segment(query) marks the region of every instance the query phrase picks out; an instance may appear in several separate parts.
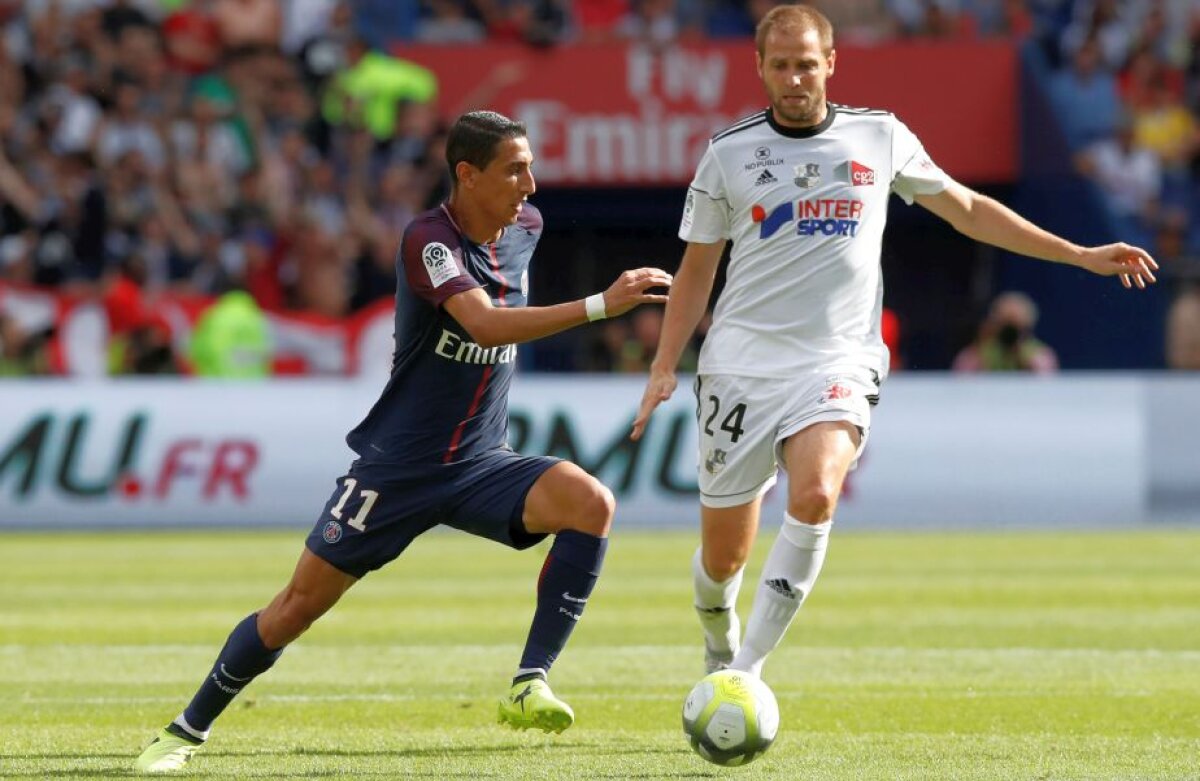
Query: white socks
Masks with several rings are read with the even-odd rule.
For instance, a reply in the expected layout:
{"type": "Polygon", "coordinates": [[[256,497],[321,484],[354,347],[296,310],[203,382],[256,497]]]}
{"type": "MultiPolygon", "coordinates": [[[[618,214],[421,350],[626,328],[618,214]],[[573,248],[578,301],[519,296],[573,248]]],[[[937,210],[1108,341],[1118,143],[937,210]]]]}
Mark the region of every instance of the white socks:
{"type": "Polygon", "coordinates": [[[740,632],[740,626],[735,607],[743,576],[743,570],[740,570],[726,581],[718,582],[709,577],[703,565],[701,549],[698,548],[693,558],[692,565],[696,612],[704,629],[707,655],[724,664],[729,664],[737,650],[740,632]]]}
{"type": "Polygon", "coordinates": [[[777,646],[800,606],[812,590],[823,564],[832,521],[816,524],[801,523],[789,515],[785,515],[785,521],[764,565],[741,649],[735,655],[730,667],[759,676],[767,655],[777,646]]]}

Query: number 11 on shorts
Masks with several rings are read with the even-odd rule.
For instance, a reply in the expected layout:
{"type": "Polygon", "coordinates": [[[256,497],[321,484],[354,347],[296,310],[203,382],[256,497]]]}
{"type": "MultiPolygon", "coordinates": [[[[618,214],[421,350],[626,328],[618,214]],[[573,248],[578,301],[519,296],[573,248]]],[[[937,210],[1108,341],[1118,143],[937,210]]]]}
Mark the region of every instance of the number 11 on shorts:
{"type": "MultiPolygon", "coordinates": [[[[359,510],[352,519],[346,522],[349,526],[359,531],[365,531],[366,519],[379,496],[377,491],[362,488],[360,492],[363,502],[359,510]]],[[[344,483],[345,489],[338,502],[330,511],[331,515],[338,520],[342,520],[345,507],[358,484],[355,478],[346,478],[344,483]]]]}

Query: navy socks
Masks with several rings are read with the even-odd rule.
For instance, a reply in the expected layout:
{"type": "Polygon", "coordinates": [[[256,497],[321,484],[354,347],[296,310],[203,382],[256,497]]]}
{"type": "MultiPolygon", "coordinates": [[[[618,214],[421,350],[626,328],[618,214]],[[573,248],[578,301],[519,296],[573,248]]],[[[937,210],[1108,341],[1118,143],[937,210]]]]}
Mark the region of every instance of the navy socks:
{"type": "Polygon", "coordinates": [[[607,539],[572,530],[567,530],[558,533],[544,564],[538,583],[537,606],[520,666],[519,676],[539,670],[546,674],[563,648],[580,617],[599,575],[607,547],[607,539]]]}
{"type": "Polygon", "coordinates": [[[244,619],[234,628],[217,658],[211,671],[182,715],[184,724],[178,724],[198,739],[204,740],[212,723],[241,690],[253,679],[270,668],[282,653],[283,649],[271,650],[264,645],[257,631],[257,612],[244,619]]]}

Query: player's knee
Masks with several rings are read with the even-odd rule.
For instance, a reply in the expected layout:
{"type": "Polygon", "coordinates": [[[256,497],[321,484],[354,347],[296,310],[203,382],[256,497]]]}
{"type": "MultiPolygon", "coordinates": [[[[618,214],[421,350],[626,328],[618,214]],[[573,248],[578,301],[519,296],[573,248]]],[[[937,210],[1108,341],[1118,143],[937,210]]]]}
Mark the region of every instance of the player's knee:
{"type": "Polygon", "coordinates": [[[745,565],[749,553],[738,550],[727,550],[725,551],[705,552],[704,567],[707,575],[715,582],[722,583],[735,576],[745,565]]]}
{"type": "Polygon", "coordinates": [[[590,478],[581,485],[573,502],[571,511],[578,525],[578,530],[597,536],[606,536],[610,530],[615,511],[615,499],[611,491],[601,483],[593,478],[590,478]]]}
{"type": "Polygon", "coordinates": [[[800,487],[789,495],[788,513],[794,518],[802,522],[819,523],[831,519],[837,503],[839,492],[838,487],[831,482],[821,481],[816,481],[800,487]]]}

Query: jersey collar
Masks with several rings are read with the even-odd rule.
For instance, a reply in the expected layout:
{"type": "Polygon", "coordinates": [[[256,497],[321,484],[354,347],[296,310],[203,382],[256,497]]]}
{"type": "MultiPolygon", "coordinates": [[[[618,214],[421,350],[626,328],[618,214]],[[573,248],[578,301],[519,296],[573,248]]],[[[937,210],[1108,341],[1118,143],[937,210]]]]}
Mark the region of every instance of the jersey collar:
{"type": "Polygon", "coordinates": [[[791,138],[808,138],[818,135],[828,129],[834,121],[836,110],[835,105],[827,102],[827,113],[825,119],[818,125],[802,128],[788,127],[778,124],[773,115],[773,111],[769,106],[766,112],[766,119],[771,128],[778,134],[791,138]]]}

